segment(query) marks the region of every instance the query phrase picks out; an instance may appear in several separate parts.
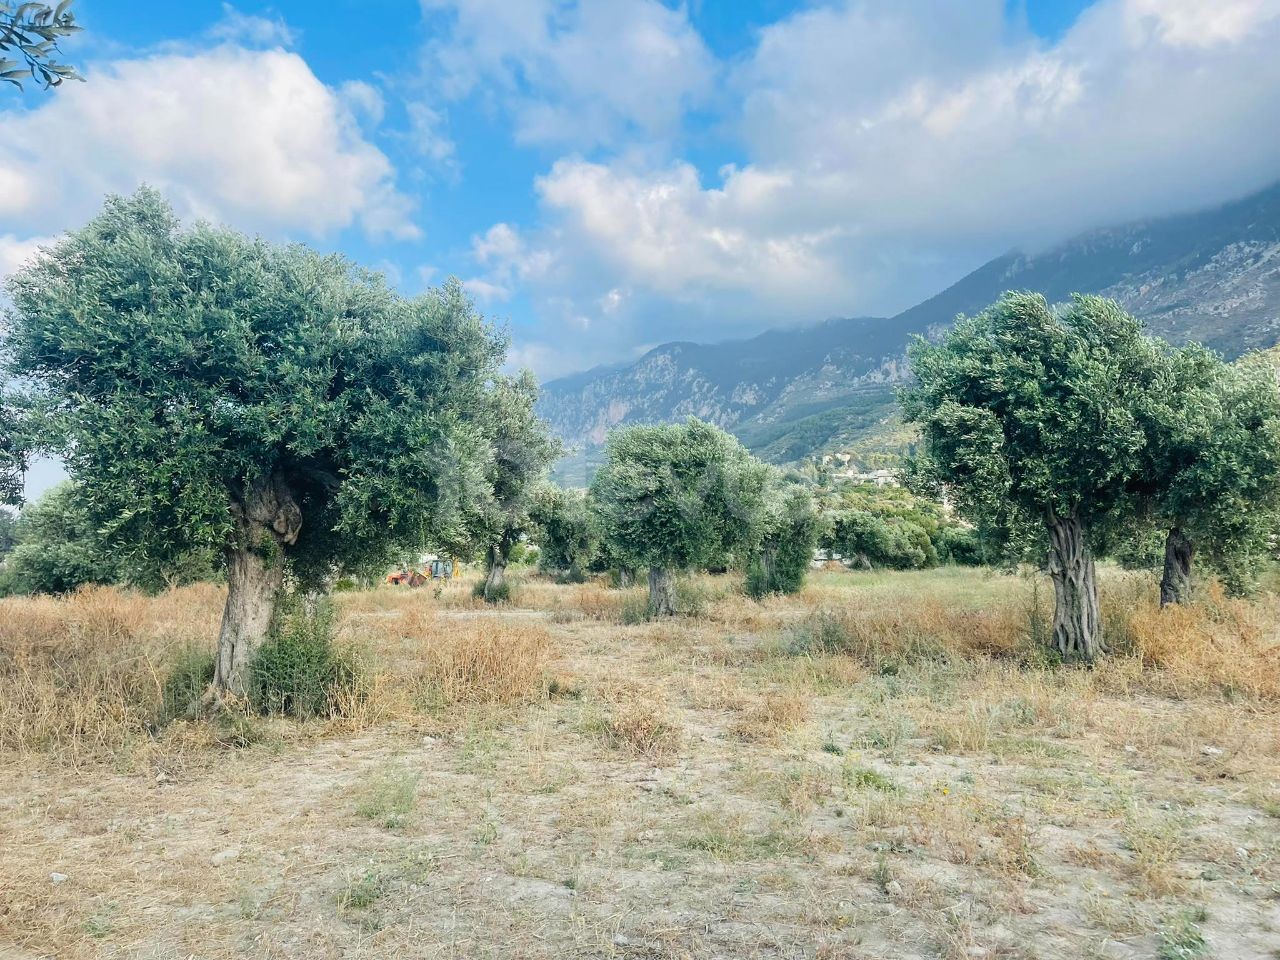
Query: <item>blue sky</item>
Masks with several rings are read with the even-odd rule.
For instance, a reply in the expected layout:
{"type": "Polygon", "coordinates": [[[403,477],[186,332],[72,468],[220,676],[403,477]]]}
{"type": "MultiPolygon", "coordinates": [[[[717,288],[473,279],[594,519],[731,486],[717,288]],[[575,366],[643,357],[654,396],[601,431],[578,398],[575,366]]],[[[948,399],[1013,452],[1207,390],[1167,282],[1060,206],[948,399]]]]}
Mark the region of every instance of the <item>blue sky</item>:
{"type": "Polygon", "coordinates": [[[148,181],[166,193],[183,216],[209,218],[278,239],[300,239],[384,270],[408,294],[452,274],[465,279],[485,314],[511,324],[514,363],[530,364],[543,378],[626,358],[667,339],[715,340],[841,315],[884,315],[905,308],[1008,248],[1043,246],[1095,225],[1215,204],[1280,177],[1280,0],[849,0],[845,2],[598,0],[386,0],[254,3],[77,0],[85,32],[65,46],[89,82],[0,100],[0,274],[93,213],[104,194],[148,181]]]}

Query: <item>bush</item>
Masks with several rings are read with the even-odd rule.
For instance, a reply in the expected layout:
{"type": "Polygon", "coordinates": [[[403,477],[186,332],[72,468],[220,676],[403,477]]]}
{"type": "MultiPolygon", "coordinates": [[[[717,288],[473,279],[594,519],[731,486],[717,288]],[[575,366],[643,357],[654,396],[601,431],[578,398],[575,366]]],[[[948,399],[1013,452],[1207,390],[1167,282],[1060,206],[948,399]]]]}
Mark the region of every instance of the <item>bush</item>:
{"type": "Polygon", "coordinates": [[[332,716],[340,713],[343,699],[355,690],[358,679],[357,669],[351,658],[336,650],[333,641],[333,611],[331,603],[324,599],[309,610],[292,598],[281,601],[281,610],[268,641],[258,650],[250,666],[249,696],[254,708],[265,713],[279,713],[305,719],[316,716],[332,716]]]}
{"type": "Polygon", "coordinates": [[[983,544],[976,529],[968,527],[954,526],[944,526],[939,528],[935,537],[935,548],[940,562],[966,566],[978,566],[985,563],[983,544]]]}
{"type": "Polygon", "coordinates": [[[508,560],[509,564],[513,566],[535,566],[539,564],[540,550],[538,546],[522,541],[518,541],[512,546],[508,560]]]}
{"type": "Polygon", "coordinates": [[[505,580],[492,589],[486,598],[485,590],[486,580],[482,579],[475,583],[472,589],[472,596],[494,604],[508,602],[512,599],[513,589],[511,583],[505,580]]]}
{"type": "Polygon", "coordinates": [[[196,648],[187,648],[177,655],[176,662],[163,683],[159,722],[165,723],[178,718],[194,718],[198,712],[202,698],[213,680],[215,668],[215,654],[196,648]]]}

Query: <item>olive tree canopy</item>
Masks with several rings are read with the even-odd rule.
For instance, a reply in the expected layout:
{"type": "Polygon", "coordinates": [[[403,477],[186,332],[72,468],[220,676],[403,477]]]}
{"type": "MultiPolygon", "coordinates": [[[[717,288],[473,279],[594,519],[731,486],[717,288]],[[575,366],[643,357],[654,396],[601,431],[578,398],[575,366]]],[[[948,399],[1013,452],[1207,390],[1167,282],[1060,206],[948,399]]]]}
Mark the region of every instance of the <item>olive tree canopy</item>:
{"type": "Polygon", "coordinates": [[[782,482],[780,475],[774,475],[764,505],[759,549],[749,563],[746,581],[747,594],[757,598],[776,593],[789,594],[797,593],[802,588],[816,548],[826,524],[810,490],[802,485],[782,482]]]}
{"type": "MultiPolygon", "coordinates": [[[[17,505],[22,500],[22,479],[27,466],[27,448],[30,442],[23,436],[22,421],[18,411],[4,394],[0,392],[0,505],[17,505]]],[[[0,381],[4,374],[0,368],[0,381]]]]}
{"type": "Polygon", "coordinates": [[[610,434],[603,462],[591,485],[610,552],[630,568],[649,568],[650,608],[656,616],[675,613],[674,571],[694,567],[704,567],[731,554],[751,552],[760,541],[769,468],[751,456],[735,438],[713,426],[691,417],[685,424],[633,427],[610,434]]]}
{"type": "Polygon", "coordinates": [[[71,10],[72,0],[62,0],[55,6],[37,2],[15,3],[10,0],[0,0],[0,79],[21,88],[23,77],[29,77],[45,88],[54,87],[69,79],[82,80],[73,67],[56,61],[53,56],[58,50],[59,40],[81,31],[71,10]]]}
{"type": "Polygon", "coordinates": [[[1037,293],[1009,293],[976,317],[961,320],[938,344],[918,339],[909,351],[916,382],[901,393],[907,420],[920,424],[925,446],[920,470],[947,486],[960,514],[993,527],[1031,518],[1042,524],[1049,541],[1049,570],[1055,586],[1054,644],[1064,659],[1092,660],[1103,650],[1094,563],[1090,540],[1090,529],[1134,508],[1127,484],[1143,467],[1147,437],[1139,412],[1167,373],[1158,342],[1143,335],[1140,324],[1109,299],[1078,295],[1058,313],[1037,293]]]}
{"type": "Polygon", "coordinates": [[[489,392],[485,412],[487,420],[486,431],[492,439],[494,454],[486,473],[493,495],[480,503],[473,525],[478,545],[484,552],[487,575],[482,589],[484,598],[492,602],[505,597],[505,573],[513,547],[533,526],[531,512],[537,503],[537,492],[548,468],[562,453],[561,443],[551,435],[548,426],[534,411],[539,389],[531,372],[526,371],[517,377],[499,377],[489,392]]]}
{"type": "Polygon", "coordinates": [[[532,516],[537,529],[536,536],[539,549],[539,567],[545,571],[557,573],[574,582],[580,582],[599,553],[602,534],[600,524],[586,491],[543,485],[536,493],[532,516]]]}
{"type": "Polygon", "coordinates": [[[1280,394],[1277,390],[1275,369],[1263,355],[1250,355],[1231,365],[1209,351],[1195,345],[1168,353],[1168,387],[1152,392],[1142,413],[1150,440],[1143,470],[1130,484],[1145,510],[1144,521],[1157,523],[1165,532],[1164,570],[1161,582],[1161,604],[1185,602],[1191,584],[1193,557],[1200,553],[1234,590],[1242,590],[1252,579],[1252,569],[1275,529],[1280,502],[1280,394]]]}
{"type": "Polygon", "coordinates": [[[211,546],[224,552],[229,588],[216,665],[216,688],[242,695],[248,661],[268,629],[286,565],[302,580],[321,581],[342,566],[359,566],[399,546],[466,542],[468,516],[491,496],[487,473],[494,455],[483,424],[487,393],[504,355],[505,341],[484,324],[456,281],[411,300],[391,293],[380,276],[298,245],[277,246],[203,223],[183,230],[159,194],[144,188],[130,198],[114,197],[88,226],[64,238],[11,278],[6,351],[21,382],[30,383],[46,446],[64,458],[102,535],[120,550],[163,563],[211,546]]]}

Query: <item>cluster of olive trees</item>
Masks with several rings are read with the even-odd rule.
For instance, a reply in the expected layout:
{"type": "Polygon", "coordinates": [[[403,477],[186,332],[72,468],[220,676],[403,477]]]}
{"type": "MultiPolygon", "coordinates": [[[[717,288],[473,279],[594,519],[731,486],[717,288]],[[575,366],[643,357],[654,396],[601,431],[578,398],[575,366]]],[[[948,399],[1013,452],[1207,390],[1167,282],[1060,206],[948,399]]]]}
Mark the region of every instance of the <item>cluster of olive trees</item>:
{"type": "Polygon", "coordinates": [[[197,556],[218,556],[229,587],[215,666],[214,694],[244,695],[250,661],[268,633],[279,599],[290,584],[322,589],[338,572],[384,564],[400,552],[426,547],[487,554],[486,596],[497,595],[511,546],[528,523],[536,482],[560,449],[532,410],[536,390],[530,378],[503,376],[506,339],[479,316],[457,281],[410,299],[389,289],[380,275],[298,245],[281,246],[205,224],[183,229],[159,194],[143,189],[130,198],[112,197],[97,218],[43,252],[10,279],[0,360],[19,393],[0,402],[0,497],[16,497],[18,475],[32,449],[62,456],[76,488],[77,506],[97,543],[122,565],[164,571],[197,556]]]}
{"type": "Polygon", "coordinates": [[[799,590],[821,529],[820,515],[807,488],[783,482],[780,472],[752,457],[735,438],[711,425],[692,419],[683,424],[634,427],[614,432],[607,443],[604,460],[588,493],[556,492],[545,494],[539,539],[545,567],[565,571],[607,566],[625,583],[639,570],[647,570],[651,615],[664,616],[676,613],[676,576],[679,571],[736,566],[746,569],[748,591],[755,596],[799,590]]]}
{"type": "Polygon", "coordinates": [[[1230,366],[1200,347],[1177,349],[1144,334],[1140,324],[1111,300],[1081,295],[1057,312],[1036,293],[1009,293],[979,316],[963,319],[938,343],[917,340],[910,353],[916,382],[901,394],[907,419],[920,425],[925,453],[913,466],[918,481],[945,486],[959,511],[985,530],[1044,544],[1055,593],[1053,641],[1062,658],[1090,661],[1104,651],[1094,558],[1097,544],[1136,524],[1158,524],[1167,534],[1162,601],[1179,603],[1186,597],[1196,550],[1223,569],[1238,568],[1259,552],[1274,526],[1280,482],[1280,399],[1271,367],[1250,359],[1230,366]]]}

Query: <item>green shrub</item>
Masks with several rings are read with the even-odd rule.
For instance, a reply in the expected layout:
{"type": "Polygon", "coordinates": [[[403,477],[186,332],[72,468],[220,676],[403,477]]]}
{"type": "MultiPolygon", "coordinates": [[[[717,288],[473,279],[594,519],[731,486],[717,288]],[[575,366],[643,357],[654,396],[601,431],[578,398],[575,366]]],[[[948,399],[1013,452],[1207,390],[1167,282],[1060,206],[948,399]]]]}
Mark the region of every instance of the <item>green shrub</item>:
{"type": "Polygon", "coordinates": [[[811,493],[804,487],[795,485],[774,493],[765,511],[765,533],[759,554],[753,557],[748,568],[745,586],[746,594],[758,600],[770,594],[794,594],[802,589],[817,544],[826,527],[811,493]]]}
{"type": "Polygon", "coordinates": [[[0,595],[49,593],[58,594],[70,592],[86,584],[111,583],[119,581],[121,571],[111,552],[103,545],[85,508],[81,491],[69,482],[64,482],[24,508],[13,527],[12,536],[16,542],[0,570],[0,595]]]}
{"type": "Polygon", "coordinates": [[[338,895],[338,907],[345,912],[354,912],[366,910],[378,902],[387,891],[387,880],[372,870],[368,870],[362,874],[348,878],[338,895]]]}
{"type": "Polygon", "coordinates": [[[620,615],[621,622],[626,625],[634,625],[646,622],[651,619],[649,605],[647,596],[627,597],[621,606],[620,615]]]}
{"type": "Polygon", "coordinates": [[[586,573],[580,566],[572,566],[567,569],[558,573],[556,577],[556,583],[561,585],[580,584],[585,583],[587,579],[586,573]]]}
{"type": "Polygon", "coordinates": [[[854,641],[845,618],[829,610],[818,610],[790,629],[787,638],[787,651],[795,655],[815,655],[845,653],[853,646],[854,641]]]}
{"type": "Polygon", "coordinates": [[[540,550],[537,546],[524,541],[518,541],[512,546],[508,559],[509,563],[514,566],[538,566],[540,555],[540,550]]]}
{"type": "Polygon", "coordinates": [[[214,677],[215,657],[213,653],[194,648],[188,648],[180,652],[162,686],[162,701],[160,709],[160,723],[166,723],[179,718],[193,719],[197,714],[203,697],[214,677]]]}
{"type": "Polygon", "coordinates": [[[336,649],[333,640],[333,611],[331,602],[324,600],[307,609],[291,597],[281,601],[281,611],[272,629],[272,635],[257,652],[250,666],[249,696],[254,708],[265,713],[279,713],[302,718],[338,714],[345,696],[353,692],[357,686],[358,672],[353,660],[336,649]]]}
{"type": "Polygon", "coordinates": [[[511,583],[505,580],[493,588],[487,597],[485,589],[486,581],[481,579],[473,586],[472,593],[475,598],[483,599],[492,604],[507,602],[511,600],[513,591],[511,583]]]}
{"type": "Polygon", "coordinates": [[[936,551],[940,562],[966,566],[979,566],[986,562],[982,542],[976,529],[954,525],[940,527],[934,538],[936,551]]]}
{"type": "Polygon", "coordinates": [[[681,578],[677,578],[675,586],[676,602],[676,609],[678,614],[691,617],[701,617],[706,611],[709,604],[715,598],[714,593],[698,582],[681,578]]]}

